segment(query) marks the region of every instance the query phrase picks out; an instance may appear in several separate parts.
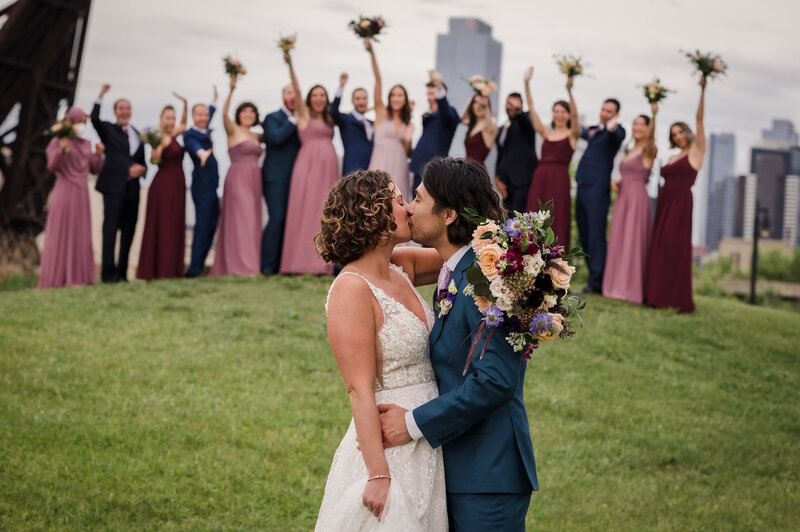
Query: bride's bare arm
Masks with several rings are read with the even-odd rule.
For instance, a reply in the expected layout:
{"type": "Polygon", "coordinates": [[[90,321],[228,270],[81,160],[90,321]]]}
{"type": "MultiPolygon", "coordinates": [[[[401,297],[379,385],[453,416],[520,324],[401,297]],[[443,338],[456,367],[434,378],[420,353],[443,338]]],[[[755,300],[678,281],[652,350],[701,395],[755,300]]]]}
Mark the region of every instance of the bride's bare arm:
{"type": "Polygon", "coordinates": [[[391,259],[392,263],[403,268],[415,286],[422,286],[435,283],[437,282],[439,273],[443,264],[443,260],[437,251],[431,248],[405,247],[398,247],[393,251],[391,259]]]}
{"type": "MultiPolygon", "coordinates": [[[[332,289],[328,307],[328,336],[331,348],[345,383],[350,400],[355,427],[362,455],[370,477],[391,475],[384,453],[379,413],[375,399],[376,362],[375,341],[377,331],[376,314],[380,310],[367,284],[359,277],[342,274],[332,289]]],[[[376,517],[380,516],[387,500],[390,482],[389,477],[367,481],[363,496],[363,503],[376,517]]]]}

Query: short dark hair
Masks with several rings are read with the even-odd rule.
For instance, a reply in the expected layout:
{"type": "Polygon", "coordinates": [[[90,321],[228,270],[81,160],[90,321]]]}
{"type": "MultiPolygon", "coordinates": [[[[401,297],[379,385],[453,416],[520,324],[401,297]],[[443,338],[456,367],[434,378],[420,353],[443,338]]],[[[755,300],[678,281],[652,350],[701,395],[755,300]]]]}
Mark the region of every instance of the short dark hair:
{"type": "Polygon", "coordinates": [[[521,100],[522,100],[522,97],[520,93],[518,92],[512,92],[507,96],[507,100],[509,98],[517,98],[521,100]]]}
{"type": "Polygon", "coordinates": [[[362,91],[368,94],[366,89],[363,87],[357,87],[352,91],[351,95],[351,99],[355,96],[356,92],[362,91]]]}
{"type": "Polygon", "coordinates": [[[115,101],[113,106],[113,110],[116,111],[118,104],[124,101],[125,102],[127,102],[130,106],[130,101],[126,98],[120,98],[115,101]]]}
{"type": "Polygon", "coordinates": [[[453,209],[458,216],[447,228],[447,236],[450,243],[456,245],[465,245],[470,242],[474,231],[477,226],[465,218],[463,214],[466,208],[475,209],[480,215],[490,219],[500,221],[505,217],[505,212],[493,187],[489,175],[482,165],[474,161],[461,158],[451,158],[435,158],[424,167],[422,175],[422,183],[435,202],[434,212],[438,213],[445,209],[453,209]]]}
{"type": "Polygon", "coordinates": [[[616,112],[619,113],[620,111],[621,106],[619,101],[615,98],[609,98],[604,101],[604,103],[609,103],[614,104],[616,108],[616,112]]]}
{"type": "MultiPolygon", "coordinates": [[[[426,83],[426,87],[431,88],[435,88],[436,86],[434,82],[430,81],[426,83]]],[[[448,89],[446,83],[442,82],[442,86],[446,92],[448,89]]]]}
{"type": "Polygon", "coordinates": [[[248,108],[253,110],[255,114],[255,120],[254,124],[259,124],[259,113],[257,107],[251,102],[246,102],[241,103],[237,108],[235,114],[235,122],[237,125],[241,125],[240,116],[241,112],[248,108]]]}

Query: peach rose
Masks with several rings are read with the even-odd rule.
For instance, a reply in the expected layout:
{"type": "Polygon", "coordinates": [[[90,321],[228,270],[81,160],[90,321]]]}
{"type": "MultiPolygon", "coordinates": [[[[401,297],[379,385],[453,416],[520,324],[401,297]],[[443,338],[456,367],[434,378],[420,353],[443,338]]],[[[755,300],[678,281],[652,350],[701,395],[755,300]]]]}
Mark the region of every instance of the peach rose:
{"type": "Polygon", "coordinates": [[[537,339],[541,342],[551,341],[559,336],[563,330],[563,324],[562,322],[563,318],[561,314],[548,313],[552,320],[550,329],[547,331],[533,335],[537,339]]]}
{"type": "Polygon", "coordinates": [[[488,280],[491,281],[498,277],[498,273],[496,264],[500,257],[505,252],[497,244],[491,243],[484,247],[480,252],[478,264],[481,270],[488,280]]]}
{"type": "Polygon", "coordinates": [[[547,267],[545,271],[551,278],[554,288],[559,289],[567,289],[569,288],[571,276],[575,273],[575,268],[571,266],[564,260],[559,258],[551,261],[553,264],[547,267]]]}
{"type": "Polygon", "coordinates": [[[475,296],[474,300],[479,310],[482,312],[493,304],[490,300],[484,297],[479,296],[475,296]]]}
{"type": "Polygon", "coordinates": [[[372,21],[364,19],[366,20],[362,20],[360,24],[360,27],[364,29],[367,29],[371,26],[371,22],[372,21]]]}
{"type": "Polygon", "coordinates": [[[491,232],[494,236],[500,229],[495,222],[489,221],[488,222],[476,228],[472,235],[472,247],[476,254],[480,254],[484,247],[493,243],[497,244],[498,242],[496,236],[486,239],[480,238],[484,233],[491,232]]]}

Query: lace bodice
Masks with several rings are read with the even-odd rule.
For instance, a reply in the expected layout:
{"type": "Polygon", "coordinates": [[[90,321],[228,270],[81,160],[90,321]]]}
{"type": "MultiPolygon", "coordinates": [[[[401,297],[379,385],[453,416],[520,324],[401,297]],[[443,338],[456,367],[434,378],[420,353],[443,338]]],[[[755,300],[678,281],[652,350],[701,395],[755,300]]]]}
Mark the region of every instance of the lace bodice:
{"type": "MultiPolygon", "coordinates": [[[[382,353],[383,364],[381,373],[383,384],[376,378],[376,391],[400,388],[435,381],[429,353],[429,334],[434,322],[434,314],[429,305],[414,291],[423,308],[427,323],[423,323],[413,312],[397,301],[390,297],[380,288],[371,283],[366,277],[354,272],[343,272],[339,275],[355,275],[363,279],[369,287],[383,312],[383,324],[377,336],[382,353]]],[[[389,267],[400,273],[413,290],[413,286],[408,277],[402,269],[394,265],[389,267]]],[[[335,279],[329,291],[328,299],[336,281],[335,279]]],[[[326,300],[326,313],[328,305],[326,300]]]]}

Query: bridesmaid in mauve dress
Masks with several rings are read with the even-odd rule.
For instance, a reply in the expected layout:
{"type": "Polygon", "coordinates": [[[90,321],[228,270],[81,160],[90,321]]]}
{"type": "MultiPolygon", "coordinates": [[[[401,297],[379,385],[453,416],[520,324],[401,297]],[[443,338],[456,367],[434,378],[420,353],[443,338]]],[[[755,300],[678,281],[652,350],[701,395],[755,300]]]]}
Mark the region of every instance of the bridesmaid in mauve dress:
{"type": "Polygon", "coordinates": [[[410,122],[411,114],[411,108],[406,89],[401,85],[394,85],[389,92],[387,106],[382,100],[382,80],[374,50],[374,43],[365,40],[366,48],[370,55],[375,79],[374,96],[375,118],[375,130],[374,145],[368,169],[379,169],[388,172],[394,181],[403,197],[407,199],[411,197],[411,178],[409,170],[408,157],[411,151],[411,145],[414,128],[410,122]]]}
{"type": "Polygon", "coordinates": [[[137,269],[137,278],[145,280],[184,277],[185,239],[185,211],[186,193],[185,176],[182,165],[184,149],[175,139],[186,130],[187,102],[185,98],[175,93],[173,94],[184,103],[181,122],[176,125],[175,109],[169,104],[161,112],[159,128],[163,136],[161,145],[154,149],[151,154],[151,162],[160,166],[148,190],[146,214],[141,247],[137,269]]]}
{"type": "Polygon", "coordinates": [[[568,78],[567,87],[569,103],[560,99],[553,106],[551,127],[546,126],[541,120],[534,107],[530,84],[533,73],[532,66],[524,76],[527,102],[532,123],[536,132],[543,138],[541,157],[532,179],[526,211],[539,211],[539,202],[545,203],[552,200],[553,204],[553,223],[551,227],[559,244],[570,250],[571,210],[569,164],[581,132],[576,105],[572,93],[572,77],[568,78]]]}
{"type": "Polygon", "coordinates": [[[642,114],[634,120],[632,129],[635,145],[626,155],[624,161],[620,164],[621,182],[611,185],[618,193],[613,207],[604,274],[602,284],[604,296],[640,304],[644,301],[646,262],[651,225],[650,200],[646,187],[657,151],[654,140],[655,120],[658,104],[652,104],[652,118],[642,114]]]}
{"type": "MultiPolygon", "coordinates": [[[[103,145],[98,143],[94,155],[90,141],[77,137],[51,140],[46,149],[47,169],[57,175],[49,203],[38,283],[38,289],[67,286],[95,284],[97,274],[93,255],[88,183],[89,173],[98,174],[103,166],[103,145]]],[[[76,131],[82,130],[87,115],[80,108],[72,107],[64,118],[76,125],[76,131]]]]}
{"type": "MultiPolygon", "coordinates": [[[[305,100],[297,99],[297,129],[301,144],[292,172],[280,268],[280,274],[308,274],[333,275],[333,265],[326,263],[317,253],[313,238],[319,233],[323,206],[329,191],[339,178],[338,161],[332,141],[334,133],[333,121],[329,113],[329,101],[327,91],[320,85],[314,85],[309,92],[305,100]]],[[[296,94],[301,94],[289,52],[283,56],[288,66],[292,83],[296,94]]]]}
{"type": "Polygon", "coordinates": [[[498,130],[494,116],[492,112],[489,96],[481,94],[476,94],[471,98],[461,122],[467,125],[467,133],[465,139],[466,158],[477,162],[485,167],[485,161],[497,137],[498,130]]]}
{"type": "Polygon", "coordinates": [[[692,296],[692,249],[691,238],[693,201],[691,187],[702,164],[706,148],[703,119],[706,79],[701,77],[701,93],[696,118],[696,136],[685,122],[677,122],[670,127],[670,147],[680,148],[680,153],[672,157],[667,165],[661,168],[664,184],[659,192],[654,225],[648,258],[646,286],[646,301],[651,307],[674,308],[682,312],[692,312],[695,307],[692,296]]]}
{"type": "Polygon", "coordinates": [[[252,132],[250,128],[259,123],[257,108],[250,102],[242,102],[236,110],[234,120],[230,120],[229,111],[231,98],[236,85],[237,77],[233,76],[230,83],[230,91],[222,109],[224,127],[228,136],[228,145],[231,164],[225,177],[214,263],[209,274],[211,277],[225,275],[254,276],[260,273],[260,253],[262,222],[262,190],[261,171],[257,162],[262,152],[260,135],[252,132]]]}

